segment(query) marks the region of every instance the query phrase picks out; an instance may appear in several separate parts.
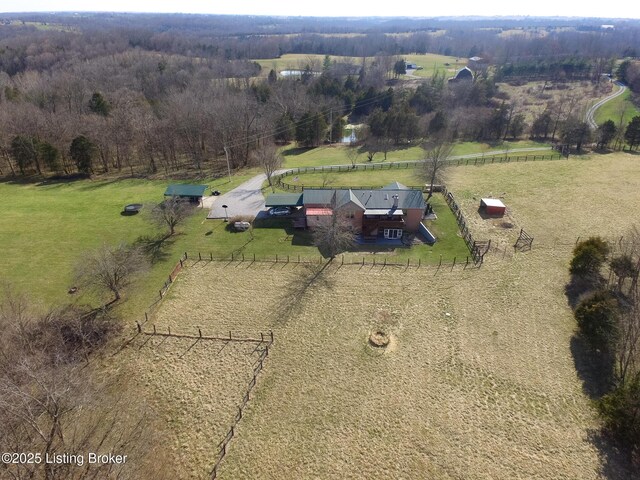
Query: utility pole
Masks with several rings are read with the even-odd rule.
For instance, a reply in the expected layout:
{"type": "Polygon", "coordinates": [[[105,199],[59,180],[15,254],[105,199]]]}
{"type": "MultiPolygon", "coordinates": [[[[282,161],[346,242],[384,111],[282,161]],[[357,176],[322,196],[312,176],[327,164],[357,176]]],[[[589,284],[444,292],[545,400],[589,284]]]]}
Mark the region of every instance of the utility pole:
{"type": "Polygon", "coordinates": [[[228,171],[229,182],[231,182],[231,175],[230,166],[229,153],[228,148],[225,146],[223,147],[224,149],[227,163],[228,171]]]}

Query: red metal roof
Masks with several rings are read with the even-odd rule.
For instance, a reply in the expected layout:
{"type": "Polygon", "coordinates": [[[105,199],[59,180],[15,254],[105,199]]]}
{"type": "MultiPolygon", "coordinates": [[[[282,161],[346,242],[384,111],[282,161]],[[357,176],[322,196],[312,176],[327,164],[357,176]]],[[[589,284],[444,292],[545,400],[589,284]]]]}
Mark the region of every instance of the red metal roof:
{"type": "Polygon", "coordinates": [[[306,211],[306,215],[313,216],[328,216],[332,215],[333,212],[331,208],[307,208],[306,211]]]}

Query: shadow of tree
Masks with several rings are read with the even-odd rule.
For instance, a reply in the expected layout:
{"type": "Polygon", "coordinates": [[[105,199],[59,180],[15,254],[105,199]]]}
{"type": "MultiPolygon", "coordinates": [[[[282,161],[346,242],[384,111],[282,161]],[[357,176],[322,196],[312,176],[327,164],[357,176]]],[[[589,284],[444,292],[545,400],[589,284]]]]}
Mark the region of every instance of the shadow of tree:
{"type": "Polygon", "coordinates": [[[176,240],[166,235],[156,236],[157,237],[146,236],[142,236],[135,240],[133,244],[135,246],[141,248],[152,264],[161,261],[166,260],[169,256],[168,251],[176,240]]]}
{"type": "Polygon", "coordinates": [[[326,262],[315,264],[302,264],[300,276],[295,279],[288,284],[279,299],[278,306],[278,318],[277,323],[286,323],[289,318],[304,304],[306,294],[312,289],[315,291],[318,289],[332,289],[335,283],[333,279],[327,275],[327,270],[332,262],[331,260],[326,262]]]}
{"type": "Polygon", "coordinates": [[[597,429],[588,430],[588,438],[591,444],[597,448],[600,455],[601,464],[600,475],[604,478],[610,480],[630,480],[638,478],[638,473],[634,471],[634,467],[630,452],[621,445],[617,444],[614,440],[601,430],[597,429]]]}
{"type": "Polygon", "coordinates": [[[599,399],[610,390],[614,364],[610,355],[600,354],[593,351],[581,336],[575,334],[570,341],[570,349],[578,376],[582,382],[582,386],[584,393],[592,399],[599,399]]]}

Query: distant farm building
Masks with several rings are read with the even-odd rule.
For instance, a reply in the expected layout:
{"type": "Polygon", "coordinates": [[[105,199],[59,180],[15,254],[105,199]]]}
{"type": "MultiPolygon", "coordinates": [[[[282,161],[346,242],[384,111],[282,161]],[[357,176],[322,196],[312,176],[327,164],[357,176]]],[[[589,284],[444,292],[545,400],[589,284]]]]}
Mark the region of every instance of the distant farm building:
{"type": "Polygon", "coordinates": [[[474,76],[472,71],[469,67],[464,67],[458,71],[454,77],[449,79],[449,82],[470,81],[473,81],[474,76]]]}
{"type": "Polygon", "coordinates": [[[490,216],[504,216],[506,209],[506,207],[502,201],[498,199],[490,198],[482,198],[480,202],[480,211],[490,216]]]}

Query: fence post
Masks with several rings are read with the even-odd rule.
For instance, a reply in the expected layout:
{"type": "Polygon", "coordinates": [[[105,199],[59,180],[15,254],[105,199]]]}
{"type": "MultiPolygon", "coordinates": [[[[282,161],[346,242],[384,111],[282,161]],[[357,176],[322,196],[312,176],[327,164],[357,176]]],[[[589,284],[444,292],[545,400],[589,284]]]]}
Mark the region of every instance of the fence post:
{"type": "Polygon", "coordinates": [[[145,323],[148,322],[148,315],[146,311],[144,312],[145,318],[145,323]]]}
{"type": "Polygon", "coordinates": [[[300,263],[300,254],[298,254],[298,263],[300,263]]]}
{"type": "Polygon", "coordinates": [[[162,290],[159,290],[160,297],[161,299],[163,295],[162,290]]]}
{"type": "Polygon", "coordinates": [[[189,257],[188,256],[187,252],[184,252],[184,258],[185,260],[189,257]]]}
{"type": "Polygon", "coordinates": [[[156,327],[154,323],[153,326],[153,330],[154,336],[157,332],[156,331],[156,327]]]}
{"type": "Polygon", "coordinates": [[[455,266],[456,264],[456,260],[457,258],[455,255],[454,258],[452,267],[452,271],[455,266]]]}
{"type": "Polygon", "coordinates": [[[179,260],[181,268],[183,267],[183,262],[182,258],[179,260]]]}
{"type": "Polygon", "coordinates": [[[253,256],[253,260],[255,263],[256,259],[256,255],[254,252],[253,256]]]}
{"type": "Polygon", "coordinates": [[[418,261],[418,268],[422,267],[421,266],[421,258],[419,258],[418,261]]]}
{"type": "Polygon", "coordinates": [[[341,265],[344,265],[344,255],[341,255],[341,265]]]}
{"type": "Polygon", "coordinates": [[[365,259],[363,255],[362,260],[362,266],[366,265],[365,264],[365,259]]]}
{"type": "Polygon", "coordinates": [[[441,266],[442,262],[442,254],[440,254],[439,267],[441,266]]]}
{"type": "Polygon", "coordinates": [[[199,337],[202,338],[202,334],[201,329],[202,328],[198,327],[199,337]]]}
{"type": "Polygon", "coordinates": [[[245,259],[244,254],[243,252],[242,254],[242,261],[244,262],[245,259]]]}
{"type": "Polygon", "coordinates": [[[199,259],[201,262],[202,259],[201,254],[202,253],[198,252],[199,259]]]}
{"type": "Polygon", "coordinates": [[[410,260],[408,257],[407,262],[407,267],[409,267],[409,264],[410,260]]]}
{"type": "Polygon", "coordinates": [[[213,256],[211,251],[210,254],[210,261],[213,261],[213,256]]]}
{"type": "Polygon", "coordinates": [[[136,322],[138,333],[141,333],[142,331],[141,324],[140,326],[139,322],[136,321],[136,322]]]}

